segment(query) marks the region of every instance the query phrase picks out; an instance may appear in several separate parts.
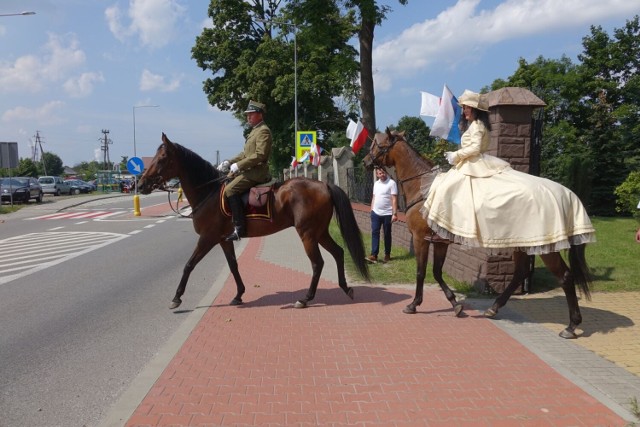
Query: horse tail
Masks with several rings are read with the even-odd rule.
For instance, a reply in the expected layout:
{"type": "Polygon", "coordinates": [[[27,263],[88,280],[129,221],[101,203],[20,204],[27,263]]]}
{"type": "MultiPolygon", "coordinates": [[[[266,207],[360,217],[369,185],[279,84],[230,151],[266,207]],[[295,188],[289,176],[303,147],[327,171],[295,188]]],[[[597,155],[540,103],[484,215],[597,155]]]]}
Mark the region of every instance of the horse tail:
{"type": "Polygon", "coordinates": [[[590,286],[593,279],[586,261],[585,254],[585,244],[581,244],[579,245],[571,245],[569,252],[569,259],[570,269],[575,283],[580,289],[585,296],[587,300],[591,300],[590,286]]]}
{"type": "Polygon", "coordinates": [[[350,200],[345,192],[339,187],[331,183],[327,183],[328,188],[333,202],[337,220],[342,237],[345,242],[351,257],[359,273],[365,280],[370,281],[370,277],[367,264],[365,258],[366,255],[361,233],[354,215],[350,200]]]}

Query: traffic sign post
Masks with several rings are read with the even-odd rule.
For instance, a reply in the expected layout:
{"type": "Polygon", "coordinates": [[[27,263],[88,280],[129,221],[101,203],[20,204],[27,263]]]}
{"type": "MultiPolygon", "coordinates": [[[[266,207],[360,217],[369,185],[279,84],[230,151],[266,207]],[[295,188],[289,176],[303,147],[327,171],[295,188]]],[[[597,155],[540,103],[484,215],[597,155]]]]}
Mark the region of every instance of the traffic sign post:
{"type": "Polygon", "coordinates": [[[133,157],[127,161],[127,169],[134,177],[134,216],[141,216],[139,197],[137,190],[138,186],[137,182],[139,173],[140,175],[144,169],[144,164],[142,159],[138,157],[133,157]]]}

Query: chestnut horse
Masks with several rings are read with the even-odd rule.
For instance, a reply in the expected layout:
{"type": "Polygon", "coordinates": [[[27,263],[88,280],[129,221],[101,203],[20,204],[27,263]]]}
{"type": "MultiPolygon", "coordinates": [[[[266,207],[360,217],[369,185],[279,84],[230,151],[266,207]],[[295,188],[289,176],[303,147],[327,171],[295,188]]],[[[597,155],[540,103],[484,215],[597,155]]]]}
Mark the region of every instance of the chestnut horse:
{"type": "MultiPolygon", "coordinates": [[[[398,181],[407,199],[406,218],[407,225],[411,231],[417,266],[415,298],[403,311],[409,314],[416,313],[416,308],[423,302],[423,287],[428,255],[431,242],[423,238],[433,234],[420,211],[424,201],[425,189],[421,187],[422,181],[430,182],[435,176],[434,165],[423,157],[406,142],[403,132],[391,131],[387,129],[386,133],[376,133],[370,151],[363,161],[366,167],[395,167],[398,181]]],[[[585,245],[572,245],[569,250],[570,268],[564,261],[560,253],[555,252],[539,256],[546,266],[556,277],[565,294],[569,309],[569,325],[559,334],[563,338],[577,338],[575,330],[582,320],[575,287],[578,286],[587,299],[590,299],[590,291],[591,277],[585,259],[585,245]]],[[[484,316],[491,318],[496,316],[500,308],[505,305],[515,290],[528,274],[529,264],[529,256],[523,251],[513,251],[513,260],[515,267],[513,278],[507,287],[496,299],[491,307],[485,311],[484,316]]],[[[462,314],[462,305],[456,301],[455,296],[442,277],[442,270],[447,252],[447,243],[434,242],[433,267],[433,275],[453,307],[457,317],[462,314]]],[[[530,221],[539,221],[539,218],[532,217],[530,221]]]]}
{"type": "MultiPolygon", "coordinates": [[[[369,276],[362,239],[349,199],[343,190],[334,185],[304,178],[297,178],[286,181],[275,189],[272,220],[247,219],[247,237],[253,237],[269,235],[293,226],[302,240],[307,255],[311,261],[313,271],[310,285],[305,298],[296,302],[295,308],[305,308],[308,302],[314,299],[324,262],[319,248],[319,244],[331,254],[336,261],[340,288],[353,300],[353,289],[347,285],[344,267],[344,250],[330,237],[329,226],[335,209],[338,225],[349,252],[361,276],[368,281],[369,276]]],[[[230,233],[233,227],[231,220],[221,210],[220,188],[227,175],[220,174],[214,166],[192,151],[176,143],[171,142],[163,132],[162,142],[149,166],[145,170],[138,183],[139,193],[148,194],[155,189],[163,189],[165,182],[178,176],[185,196],[192,207],[193,226],[199,237],[196,247],[184,268],[182,276],[170,308],[180,307],[190,273],[204,256],[217,244],[221,246],[237,286],[237,292],[230,305],[240,305],[246,288],[239,273],[233,242],[224,241],[224,236],[230,233]]]]}

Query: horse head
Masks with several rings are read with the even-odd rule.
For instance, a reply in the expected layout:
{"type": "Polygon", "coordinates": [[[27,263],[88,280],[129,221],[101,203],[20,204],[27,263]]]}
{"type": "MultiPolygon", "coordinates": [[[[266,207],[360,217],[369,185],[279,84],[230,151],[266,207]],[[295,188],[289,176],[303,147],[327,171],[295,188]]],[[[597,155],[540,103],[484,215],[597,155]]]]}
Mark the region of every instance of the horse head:
{"type": "Polygon", "coordinates": [[[393,156],[389,155],[397,141],[404,140],[405,132],[392,131],[388,127],[384,133],[376,133],[373,139],[369,152],[363,160],[363,163],[366,168],[370,169],[374,167],[385,167],[394,166],[395,162],[393,156]]]}
{"type": "Polygon", "coordinates": [[[149,194],[155,189],[164,188],[164,183],[169,180],[178,176],[177,162],[175,159],[176,146],[162,132],[162,142],[157,151],[149,166],[146,167],[138,182],[138,191],[142,194],[149,194]]]}

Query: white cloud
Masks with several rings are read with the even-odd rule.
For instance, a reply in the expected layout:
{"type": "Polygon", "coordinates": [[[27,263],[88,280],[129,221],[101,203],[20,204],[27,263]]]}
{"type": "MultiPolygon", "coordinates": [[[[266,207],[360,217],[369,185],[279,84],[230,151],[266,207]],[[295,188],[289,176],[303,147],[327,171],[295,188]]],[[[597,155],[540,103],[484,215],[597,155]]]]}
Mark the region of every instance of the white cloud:
{"type": "Polygon", "coordinates": [[[68,79],[64,84],[64,89],[71,97],[80,98],[89,96],[93,92],[94,84],[104,82],[105,80],[102,73],[89,72],[87,73],[83,73],[78,77],[68,79]]]}
{"type": "Polygon", "coordinates": [[[167,45],[178,33],[177,23],[186,15],[186,8],[177,0],[130,0],[127,14],[130,22],[124,26],[122,13],[117,5],[105,9],[105,17],[112,33],[119,41],[124,41],[130,37],[137,36],[142,45],[152,48],[159,48],[167,45]]]}
{"type": "Polygon", "coordinates": [[[0,63],[0,91],[23,91],[38,92],[52,82],[57,82],[65,78],[68,73],[83,65],[87,58],[81,49],[75,35],[71,34],[64,36],[48,33],[48,42],[43,46],[43,55],[28,55],[20,57],[12,64],[0,63]]]}
{"type": "Polygon", "coordinates": [[[57,115],[65,105],[65,103],[61,101],[51,101],[38,108],[34,109],[19,106],[5,112],[2,116],[2,121],[5,122],[27,121],[31,124],[46,125],[59,123],[63,121],[61,117],[57,115]]]}
{"type": "Polygon", "coordinates": [[[160,75],[154,74],[148,70],[144,69],[141,76],[140,81],[140,91],[147,91],[158,90],[164,92],[172,92],[176,90],[180,87],[180,78],[175,78],[169,82],[165,81],[165,77],[160,75]]]}
{"type": "Polygon", "coordinates": [[[394,78],[416,74],[435,65],[452,68],[457,66],[462,61],[468,61],[478,56],[485,49],[504,40],[513,39],[565,29],[571,26],[590,24],[611,17],[629,16],[639,11],[638,5],[625,0],[508,0],[500,4],[493,10],[477,10],[481,0],[459,0],[456,4],[440,13],[437,17],[409,27],[394,39],[388,41],[374,48],[373,59],[375,73],[376,89],[383,91],[390,89],[394,78]]]}

